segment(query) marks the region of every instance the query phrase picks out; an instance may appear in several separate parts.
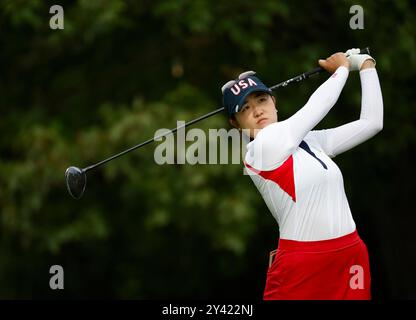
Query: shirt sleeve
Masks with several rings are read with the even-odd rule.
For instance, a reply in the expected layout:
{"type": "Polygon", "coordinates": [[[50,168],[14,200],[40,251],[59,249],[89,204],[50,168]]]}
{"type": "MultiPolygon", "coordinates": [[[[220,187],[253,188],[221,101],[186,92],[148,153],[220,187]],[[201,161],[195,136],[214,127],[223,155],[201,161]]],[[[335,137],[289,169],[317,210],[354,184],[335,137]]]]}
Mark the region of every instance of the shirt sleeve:
{"type": "Polygon", "coordinates": [[[346,82],[349,72],[346,67],[342,66],[335,71],[333,75],[320,86],[311,96],[305,105],[291,117],[284,121],[277,122],[269,125],[264,128],[257,134],[256,138],[247,145],[247,152],[245,158],[245,162],[254,168],[260,170],[272,170],[280,166],[296,149],[304,138],[326,115],[336,102],[346,82]]]}
{"type": "Polygon", "coordinates": [[[375,68],[371,68],[360,71],[360,75],[362,91],[361,112],[359,120],[354,121],[338,127],[324,130],[311,131],[310,135],[318,142],[322,149],[328,156],[333,157],[348,150],[369,139],[383,129],[383,102],[381,89],[377,72],[375,68]]]}

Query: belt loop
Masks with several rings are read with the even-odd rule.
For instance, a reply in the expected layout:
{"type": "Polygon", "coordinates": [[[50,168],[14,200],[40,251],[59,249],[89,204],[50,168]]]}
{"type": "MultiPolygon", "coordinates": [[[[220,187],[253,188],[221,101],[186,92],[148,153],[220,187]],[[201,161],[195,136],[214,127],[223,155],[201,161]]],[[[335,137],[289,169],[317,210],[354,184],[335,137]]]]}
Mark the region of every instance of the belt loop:
{"type": "Polygon", "coordinates": [[[276,254],[277,253],[277,249],[272,251],[271,251],[269,255],[269,268],[270,268],[273,262],[273,258],[276,254]]]}

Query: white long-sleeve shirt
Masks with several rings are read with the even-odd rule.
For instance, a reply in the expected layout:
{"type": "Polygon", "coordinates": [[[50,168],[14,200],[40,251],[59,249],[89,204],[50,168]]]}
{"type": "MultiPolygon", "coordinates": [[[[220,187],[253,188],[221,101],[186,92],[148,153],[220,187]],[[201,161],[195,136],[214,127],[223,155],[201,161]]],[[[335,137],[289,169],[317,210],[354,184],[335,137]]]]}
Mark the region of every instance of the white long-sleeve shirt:
{"type": "Polygon", "coordinates": [[[281,238],[302,241],[314,241],[335,238],[352,232],[356,229],[345,192],[341,171],[331,158],[369,139],[383,128],[383,102],[377,71],[373,68],[360,71],[362,94],[360,119],[332,129],[311,131],[323,118],[337,101],[348,77],[348,69],[340,66],[334,74],[315,91],[305,105],[289,119],[271,124],[262,129],[246,147],[245,163],[246,169],[258,189],[279,226],[281,238]]]}

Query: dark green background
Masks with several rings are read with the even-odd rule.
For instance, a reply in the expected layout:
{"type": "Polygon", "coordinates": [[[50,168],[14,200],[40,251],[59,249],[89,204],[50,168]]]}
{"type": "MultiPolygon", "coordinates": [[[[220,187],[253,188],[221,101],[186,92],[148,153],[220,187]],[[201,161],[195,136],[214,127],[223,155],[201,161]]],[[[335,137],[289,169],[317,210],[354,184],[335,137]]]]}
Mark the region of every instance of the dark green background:
{"type": "MultiPolygon", "coordinates": [[[[412,155],[415,144],[416,6],[414,1],[242,1],[175,0],[153,1],[89,0],[48,2],[39,0],[23,1],[1,0],[0,8],[0,298],[122,298],[143,299],[176,298],[262,298],[269,252],[277,246],[278,228],[250,178],[242,175],[242,165],[156,165],[153,158],[154,143],[89,173],[86,193],[80,201],[73,200],[65,190],[64,171],[70,165],[85,167],[153,136],[156,129],[176,127],[176,120],[191,120],[220,106],[222,84],[244,70],[256,70],[267,85],[273,85],[317,66],[317,60],[350,48],[370,46],[376,61],[384,99],[384,130],[369,141],[335,158],[342,171],[350,206],[360,234],[368,245],[372,267],[373,295],[375,299],[416,298],[415,210],[414,205],[415,173],[412,155]],[[49,267],[56,263],[65,269],[65,290],[52,291],[49,287],[49,267]],[[51,30],[49,8],[53,4],[62,4],[65,14],[65,30],[51,30]],[[352,30],[349,26],[351,6],[356,4],[364,7],[364,30],[352,30]]],[[[318,127],[327,129],[359,118],[361,95],[358,73],[352,73],[336,105],[318,127]]],[[[280,119],[286,119],[302,106],[327,75],[323,74],[277,92],[280,119]]],[[[195,126],[204,129],[229,127],[225,115],[217,115],[195,126]]]]}

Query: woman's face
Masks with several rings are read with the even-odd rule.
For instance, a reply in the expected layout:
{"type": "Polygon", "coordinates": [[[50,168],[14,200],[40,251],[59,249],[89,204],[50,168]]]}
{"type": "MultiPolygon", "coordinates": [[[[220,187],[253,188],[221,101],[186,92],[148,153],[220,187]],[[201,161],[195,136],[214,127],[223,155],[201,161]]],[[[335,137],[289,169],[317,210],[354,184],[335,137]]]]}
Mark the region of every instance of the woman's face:
{"type": "Polygon", "coordinates": [[[278,120],[275,104],[275,98],[269,94],[264,92],[254,92],[247,97],[245,102],[240,111],[235,114],[235,120],[230,117],[230,122],[234,127],[244,129],[250,129],[250,138],[254,138],[258,132],[269,124],[277,122],[278,120]]]}

